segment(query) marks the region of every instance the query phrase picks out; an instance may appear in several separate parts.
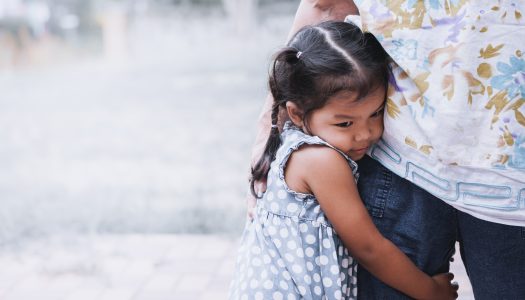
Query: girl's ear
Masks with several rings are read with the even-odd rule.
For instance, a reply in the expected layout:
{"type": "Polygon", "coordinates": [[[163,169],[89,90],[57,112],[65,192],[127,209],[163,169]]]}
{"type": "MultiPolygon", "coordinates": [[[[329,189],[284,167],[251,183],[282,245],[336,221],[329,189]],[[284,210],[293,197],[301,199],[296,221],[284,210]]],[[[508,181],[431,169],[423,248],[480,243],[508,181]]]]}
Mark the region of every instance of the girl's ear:
{"type": "Polygon", "coordinates": [[[297,126],[301,128],[303,127],[303,111],[294,103],[290,101],[286,101],[286,107],[288,115],[291,121],[297,126]]]}

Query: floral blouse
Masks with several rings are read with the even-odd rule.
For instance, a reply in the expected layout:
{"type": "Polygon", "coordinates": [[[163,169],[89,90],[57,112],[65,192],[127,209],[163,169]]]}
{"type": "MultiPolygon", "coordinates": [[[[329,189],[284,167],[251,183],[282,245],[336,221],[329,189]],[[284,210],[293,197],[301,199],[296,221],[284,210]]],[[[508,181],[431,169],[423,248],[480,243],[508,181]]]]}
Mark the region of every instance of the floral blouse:
{"type": "Polygon", "coordinates": [[[525,1],[411,0],[407,1],[355,0],[360,12],[360,20],[363,30],[373,33],[380,41],[395,62],[388,97],[383,140],[371,150],[370,155],[401,176],[408,179],[457,208],[485,220],[512,225],[525,226],[525,36],[525,1]]]}

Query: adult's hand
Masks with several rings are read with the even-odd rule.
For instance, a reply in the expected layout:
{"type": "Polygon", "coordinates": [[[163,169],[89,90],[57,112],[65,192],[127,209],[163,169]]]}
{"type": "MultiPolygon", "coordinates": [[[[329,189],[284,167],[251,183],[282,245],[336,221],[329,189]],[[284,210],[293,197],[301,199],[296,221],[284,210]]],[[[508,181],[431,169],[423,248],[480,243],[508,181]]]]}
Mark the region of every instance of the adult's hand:
{"type": "MultiPolygon", "coordinates": [[[[247,219],[251,221],[254,217],[255,211],[255,207],[257,202],[257,198],[255,197],[251,191],[251,189],[249,189],[246,197],[247,211],[247,219]]],[[[266,186],[266,181],[258,181],[256,182],[255,183],[254,188],[258,196],[258,197],[262,197],[263,194],[266,190],[267,184],[266,186]]]]}

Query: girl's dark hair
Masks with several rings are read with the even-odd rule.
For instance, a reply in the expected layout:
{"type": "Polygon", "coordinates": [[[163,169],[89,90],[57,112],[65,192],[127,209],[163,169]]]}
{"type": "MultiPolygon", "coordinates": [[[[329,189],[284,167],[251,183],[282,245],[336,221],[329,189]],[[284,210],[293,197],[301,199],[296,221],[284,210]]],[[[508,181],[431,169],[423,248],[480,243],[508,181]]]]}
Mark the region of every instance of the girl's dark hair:
{"type": "Polygon", "coordinates": [[[286,108],[286,102],[290,101],[296,104],[303,112],[303,121],[305,121],[309,113],[324,106],[329,99],[339,93],[345,91],[354,93],[358,101],[372,91],[379,87],[386,87],[388,83],[389,68],[388,67],[389,57],[378,41],[371,33],[363,32],[355,24],[335,21],[327,21],[314,26],[307,26],[298,31],[286,46],[275,54],[270,74],[269,83],[270,90],[274,100],[272,107],[271,120],[272,127],[262,156],[252,169],[251,186],[252,193],[257,196],[254,189],[254,183],[267,177],[271,163],[275,158],[276,153],[281,144],[280,134],[277,125],[279,121],[279,111],[286,108]]]}

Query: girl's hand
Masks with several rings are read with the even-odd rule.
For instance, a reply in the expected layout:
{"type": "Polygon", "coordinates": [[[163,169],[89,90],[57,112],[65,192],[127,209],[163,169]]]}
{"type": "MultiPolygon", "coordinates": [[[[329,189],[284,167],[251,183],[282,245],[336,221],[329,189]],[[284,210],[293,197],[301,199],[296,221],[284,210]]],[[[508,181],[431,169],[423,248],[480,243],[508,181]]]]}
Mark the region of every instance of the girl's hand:
{"type": "Polygon", "coordinates": [[[433,276],[432,278],[436,286],[434,295],[429,299],[455,299],[459,296],[457,292],[459,287],[457,283],[451,282],[454,277],[453,273],[443,273],[433,276]]]}

